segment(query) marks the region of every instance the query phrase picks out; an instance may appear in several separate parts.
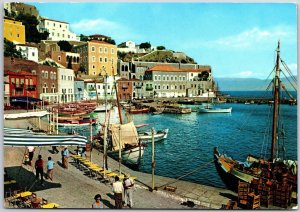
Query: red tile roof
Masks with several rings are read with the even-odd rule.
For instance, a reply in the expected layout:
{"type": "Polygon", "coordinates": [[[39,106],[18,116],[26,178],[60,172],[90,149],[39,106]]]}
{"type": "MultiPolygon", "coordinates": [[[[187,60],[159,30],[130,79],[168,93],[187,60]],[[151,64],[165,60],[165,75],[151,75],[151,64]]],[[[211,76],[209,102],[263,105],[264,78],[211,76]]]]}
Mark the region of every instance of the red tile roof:
{"type": "Polygon", "coordinates": [[[148,70],[148,71],[152,71],[169,72],[201,72],[206,71],[210,72],[212,70],[209,67],[200,69],[179,69],[173,66],[167,65],[158,65],[153,67],[149,69],[148,70]]]}
{"type": "Polygon", "coordinates": [[[104,35],[98,34],[95,34],[87,36],[90,37],[98,37],[109,38],[109,37],[104,35]]]}
{"type": "Polygon", "coordinates": [[[5,71],[4,74],[7,75],[15,75],[28,76],[28,75],[31,76],[36,76],[34,75],[30,72],[22,71],[17,72],[11,71],[5,71]]]}
{"type": "Polygon", "coordinates": [[[172,66],[166,65],[158,65],[156,66],[155,66],[149,69],[149,71],[156,71],[171,72],[180,72],[180,69],[177,68],[172,66]]]}

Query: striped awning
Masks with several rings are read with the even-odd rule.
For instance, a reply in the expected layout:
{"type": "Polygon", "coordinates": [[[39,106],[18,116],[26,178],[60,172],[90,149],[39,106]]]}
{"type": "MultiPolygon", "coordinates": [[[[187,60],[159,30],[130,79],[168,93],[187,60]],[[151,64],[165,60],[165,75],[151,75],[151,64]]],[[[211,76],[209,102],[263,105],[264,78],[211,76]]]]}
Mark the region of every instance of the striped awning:
{"type": "Polygon", "coordinates": [[[85,136],[75,135],[55,135],[39,134],[35,134],[30,130],[10,128],[5,128],[4,131],[4,146],[85,146],[88,142],[87,138],[85,136]]]}

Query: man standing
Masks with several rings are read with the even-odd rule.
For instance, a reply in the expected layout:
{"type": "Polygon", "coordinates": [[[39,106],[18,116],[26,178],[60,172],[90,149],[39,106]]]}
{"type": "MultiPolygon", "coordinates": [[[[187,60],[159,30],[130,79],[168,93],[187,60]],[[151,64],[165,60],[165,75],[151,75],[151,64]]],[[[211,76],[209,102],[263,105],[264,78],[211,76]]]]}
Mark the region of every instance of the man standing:
{"type": "Polygon", "coordinates": [[[38,155],[38,160],[36,160],[35,165],[36,173],[36,177],[37,181],[39,179],[39,175],[41,175],[41,183],[43,187],[43,171],[44,161],[42,160],[42,156],[40,155],[38,155]]]}
{"type": "Polygon", "coordinates": [[[32,146],[28,146],[28,148],[26,149],[28,149],[29,163],[30,167],[32,165],[32,161],[34,154],[35,148],[32,146]]]}
{"type": "Polygon", "coordinates": [[[67,145],[64,149],[62,156],[63,154],[63,167],[66,169],[68,169],[68,163],[69,151],[67,147],[67,145]]]}
{"type": "Polygon", "coordinates": [[[118,209],[122,209],[122,200],[123,186],[121,181],[119,181],[119,177],[117,175],[115,178],[115,182],[113,184],[113,190],[115,201],[115,207],[118,209]]]}
{"type": "Polygon", "coordinates": [[[125,206],[129,206],[131,209],[133,206],[133,189],[134,183],[132,179],[130,179],[130,175],[129,174],[125,174],[124,176],[124,180],[123,184],[124,188],[124,196],[125,206]]]}

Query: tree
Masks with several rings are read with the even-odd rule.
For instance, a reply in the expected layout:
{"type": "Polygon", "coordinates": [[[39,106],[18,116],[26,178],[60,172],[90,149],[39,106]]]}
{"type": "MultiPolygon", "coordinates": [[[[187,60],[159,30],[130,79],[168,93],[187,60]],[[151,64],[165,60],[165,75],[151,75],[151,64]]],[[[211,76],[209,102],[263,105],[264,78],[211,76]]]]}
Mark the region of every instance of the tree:
{"type": "Polygon", "coordinates": [[[73,46],[67,41],[63,40],[64,41],[59,41],[56,43],[60,46],[60,50],[62,51],[69,52],[71,51],[73,46]]]}
{"type": "Polygon", "coordinates": [[[157,50],[164,50],[167,49],[163,46],[159,46],[158,45],[157,50]]]}
{"type": "Polygon", "coordinates": [[[20,53],[22,52],[16,49],[16,45],[13,43],[4,38],[4,56],[6,57],[10,57],[23,58],[22,54],[20,53]]]}
{"type": "Polygon", "coordinates": [[[148,42],[144,42],[146,43],[141,43],[140,46],[141,49],[147,49],[151,48],[151,44],[148,42]]]}
{"type": "Polygon", "coordinates": [[[79,38],[80,36],[80,41],[86,41],[84,42],[88,41],[88,37],[82,34],[80,34],[79,38]]]}
{"type": "Polygon", "coordinates": [[[107,38],[106,37],[105,42],[115,45],[116,43],[114,42],[116,41],[110,38],[107,38]]]}
{"type": "Polygon", "coordinates": [[[22,23],[25,27],[25,31],[26,41],[29,42],[40,43],[41,39],[47,39],[47,38],[49,34],[48,32],[40,33],[39,31],[38,33],[37,26],[39,23],[39,22],[35,16],[29,14],[19,13],[16,17],[15,19],[18,21],[22,22],[22,23]]]}

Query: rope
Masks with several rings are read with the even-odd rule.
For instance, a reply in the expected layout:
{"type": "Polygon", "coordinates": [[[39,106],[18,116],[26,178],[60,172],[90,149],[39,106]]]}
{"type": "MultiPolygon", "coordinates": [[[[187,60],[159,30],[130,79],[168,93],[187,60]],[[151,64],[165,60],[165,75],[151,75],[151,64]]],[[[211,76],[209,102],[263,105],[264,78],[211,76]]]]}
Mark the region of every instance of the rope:
{"type": "Polygon", "coordinates": [[[186,176],[190,175],[195,172],[200,170],[209,164],[215,161],[217,159],[214,159],[206,163],[191,171],[186,174],[183,175],[177,178],[175,178],[177,179],[169,183],[164,184],[156,188],[160,188],[174,183],[178,181],[182,178],[186,176]]]}

